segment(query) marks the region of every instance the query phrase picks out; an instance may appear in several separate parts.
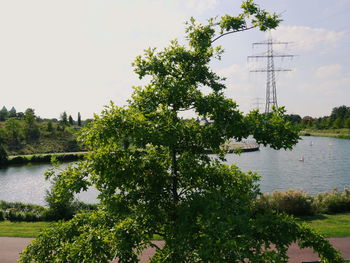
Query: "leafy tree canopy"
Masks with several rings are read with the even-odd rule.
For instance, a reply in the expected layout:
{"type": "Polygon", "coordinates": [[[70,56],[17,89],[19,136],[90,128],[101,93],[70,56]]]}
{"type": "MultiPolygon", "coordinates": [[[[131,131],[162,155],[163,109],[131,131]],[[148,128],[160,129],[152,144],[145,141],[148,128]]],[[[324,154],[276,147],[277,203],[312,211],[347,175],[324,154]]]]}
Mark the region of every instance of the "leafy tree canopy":
{"type": "Polygon", "coordinates": [[[112,104],[91,122],[82,137],[90,152],[87,160],[54,175],[55,181],[50,198],[59,202],[92,185],[99,190],[99,211],[81,213],[66,223],[59,223],[45,232],[24,251],[21,258],[21,262],[106,262],[117,257],[120,262],[138,262],[138,256],[145,247],[154,246],[157,252],[150,262],[247,262],[287,262],[286,249],[295,240],[301,247],[312,246],[326,262],[341,262],[339,254],[333,250],[329,243],[306,227],[298,224],[291,217],[268,210],[260,211],[255,200],[259,197],[258,178],[254,173],[244,174],[235,165],[229,166],[222,163],[225,152],[219,147],[229,139],[241,140],[252,134],[258,142],[276,149],[292,147],[298,140],[297,132],[290,123],[284,120],[284,109],[277,109],[268,114],[260,114],[255,110],[245,116],[239,111],[235,102],[224,96],[225,85],[222,78],[210,69],[209,64],[212,59],[222,55],[222,48],[213,46],[214,41],[224,35],[257,27],[263,31],[278,26],[279,18],[261,9],[250,0],[242,3],[242,13],[234,17],[227,14],[218,21],[211,19],[206,25],[198,24],[193,18],[188,22],[186,32],[188,46],[182,45],[176,40],[163,50],[149,49],[133,63],[134,69],[140,78],[150,76],[150,83],[143,87],[136,87],[127,107],[119,107],[112,104]],[[201,118],[205,116],[209,121],[206,126],[193,119],[184,119],[182,113],[190,110],[201,118]],[[156,233],[164,240],[164,247],[156,247],[152,241],[156,233]],[[219,159],[204,153],[209,149],[218,154],[219,159]],[[202,87],[211,88],[210,92],[204,93],[202,87]],[[132,144],[132,148],[125,147],[126,140],[132,144]],[[269,249],[274,244],[275,250],[269,249]]]}
{"type": "Polygon", "coordinates": [[[31,108],[30,108],[26,109],[26,110],[24,114],[24,119],[27,125],[31,127],[32,126],[34,125],[35,119],[36,118],[35,114],[35,110],[31,108]]]}
{"type": "Polygon", "coordinates": [[[341,106],[333,108],[330,116],[332,120],[339,118],[344,120],[349,117],[350,117],[350,107],[348,107],[344,105],[341,106]]]}

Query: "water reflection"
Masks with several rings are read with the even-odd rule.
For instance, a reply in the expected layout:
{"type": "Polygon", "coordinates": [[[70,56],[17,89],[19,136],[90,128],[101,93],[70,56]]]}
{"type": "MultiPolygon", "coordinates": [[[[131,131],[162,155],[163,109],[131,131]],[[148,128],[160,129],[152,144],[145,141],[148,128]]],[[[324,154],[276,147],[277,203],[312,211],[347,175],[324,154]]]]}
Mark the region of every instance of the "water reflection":
{"type": "MultiPolygon", "coordinates": [[[[45,193],[50,187],[50,182],[46,181],[44,174],[46,170],[52,167],[50,164],[28,164],[30,165],[18,166],[13,166],[4,168],[0,168],[0,200],[13,201],[17,201],[27,203],[33,203],[43,205],[45,205],[45,193]]],[[[95,203],[98,192],[94,189],[90,189],[86,192],[84,192],[77,195],[78,199],[90,203],[95,203]]],[[[69,164],[62,164],[62,167],[65,167],[69,164]]]]}
{"type": "MultiPolygon", "coordinates": [[[[261,147],[259,151],[255,152],[243,153],[240,156],[232,154],[227,156],[228,163],[235,163],[244,171],[250,170],[258,172],[261,177],[261,188],[262,192],[270,192],[275,190],[294,189],[299,189],[304,190],[310,193],[315,193],[329,191],[337,187],[340,191],[346,187],[350,187],[350,140],[345,140],[332,138],[312,137],[305,137],[291,150],[274,150],[269,148],[261,147]],[[302,155],[305,158],[303,162],[299,161],[302,155]]],[[[44,180],[44,172],[52,166],[49,164],[42,164],[38,165],[29,165],[4,168],[0,169],[0,200],[25,202],[28,203],[45,204],[44,199],[46,190],[50,187],[50,183],[44,180]]],[[[78,196],[82,201],[89,202],[96,202],[97,191],[93,189],[89,189],[89,191],[83,193],[78,196]]]]}

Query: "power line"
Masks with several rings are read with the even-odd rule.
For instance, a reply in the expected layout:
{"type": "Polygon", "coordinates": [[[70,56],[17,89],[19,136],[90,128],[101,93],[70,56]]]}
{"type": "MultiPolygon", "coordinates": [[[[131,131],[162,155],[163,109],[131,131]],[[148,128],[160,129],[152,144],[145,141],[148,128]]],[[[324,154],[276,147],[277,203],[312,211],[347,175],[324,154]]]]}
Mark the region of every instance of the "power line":
{"type": "Polygon", "coordinates": [[[264,99],[257,97],[253,100],[256,101],[250,105],[254,105],[254,108],[258,110],[259,112],[260,110],[260,105],[264,105],[264,103],[262,102],[260,102],[260,100],[264,101],[262,100],[264,99]]]}

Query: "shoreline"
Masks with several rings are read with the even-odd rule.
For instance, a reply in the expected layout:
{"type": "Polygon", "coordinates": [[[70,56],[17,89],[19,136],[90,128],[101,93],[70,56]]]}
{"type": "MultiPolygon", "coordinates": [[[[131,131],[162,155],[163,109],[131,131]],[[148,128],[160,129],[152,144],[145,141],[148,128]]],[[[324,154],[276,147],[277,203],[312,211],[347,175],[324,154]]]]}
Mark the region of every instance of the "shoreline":
{"type": "Polygon", "coordinates": [[[10,155],[7,160],[4,164],[0,165],[0,168],[9,166],[14,165],[19,165],[33,163],[51,163],[51,161],[52,157],[56,157],[57,161],[64,162],[75,161],[83,159],[87,153],[88,152],[66,152],[62,153],[48,153],[25,155],[10,155]]]}
{"type": "Polygon", "coordinates": [[[300,131],[299,135],[302,136],[307,136],[324,137],[328,137],[333,138],[350,140],[350,130],[348,130],[348,132],[336,130],[320,130],[307,129],[300,131]]]}

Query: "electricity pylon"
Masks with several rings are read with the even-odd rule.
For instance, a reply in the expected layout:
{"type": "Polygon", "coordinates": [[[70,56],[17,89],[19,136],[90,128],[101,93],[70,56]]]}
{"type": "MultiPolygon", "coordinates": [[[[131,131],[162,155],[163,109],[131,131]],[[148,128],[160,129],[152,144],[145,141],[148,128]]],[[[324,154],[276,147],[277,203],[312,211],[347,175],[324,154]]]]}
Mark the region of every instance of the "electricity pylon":
{"type": "Polygon", "coordinates": [[[276,85],[275,72],[282,72],[291,71],[291,69],[275,68],[274,63],[274,57],[283,58],[293,58],[295,55],[283,54],[278,54],[274,53],[273,49],[273,45],[283,44],[288,46],[289,42],[283,42],[273,41],[270,34],[268,39],[265,41],[253,43],[253,47],[256,45],[267,45],[267,52],[263,53],[264,54],[248,56],[248,60],[253,58],[258,59],[264,58],[263,59],[267,58],[267,66],[266,68],[251,70],[250,72],[267,72],[266,89],[266,94],[265,113],[269,113],[273,106],[278,107],[277,98],[276,85]]]}

